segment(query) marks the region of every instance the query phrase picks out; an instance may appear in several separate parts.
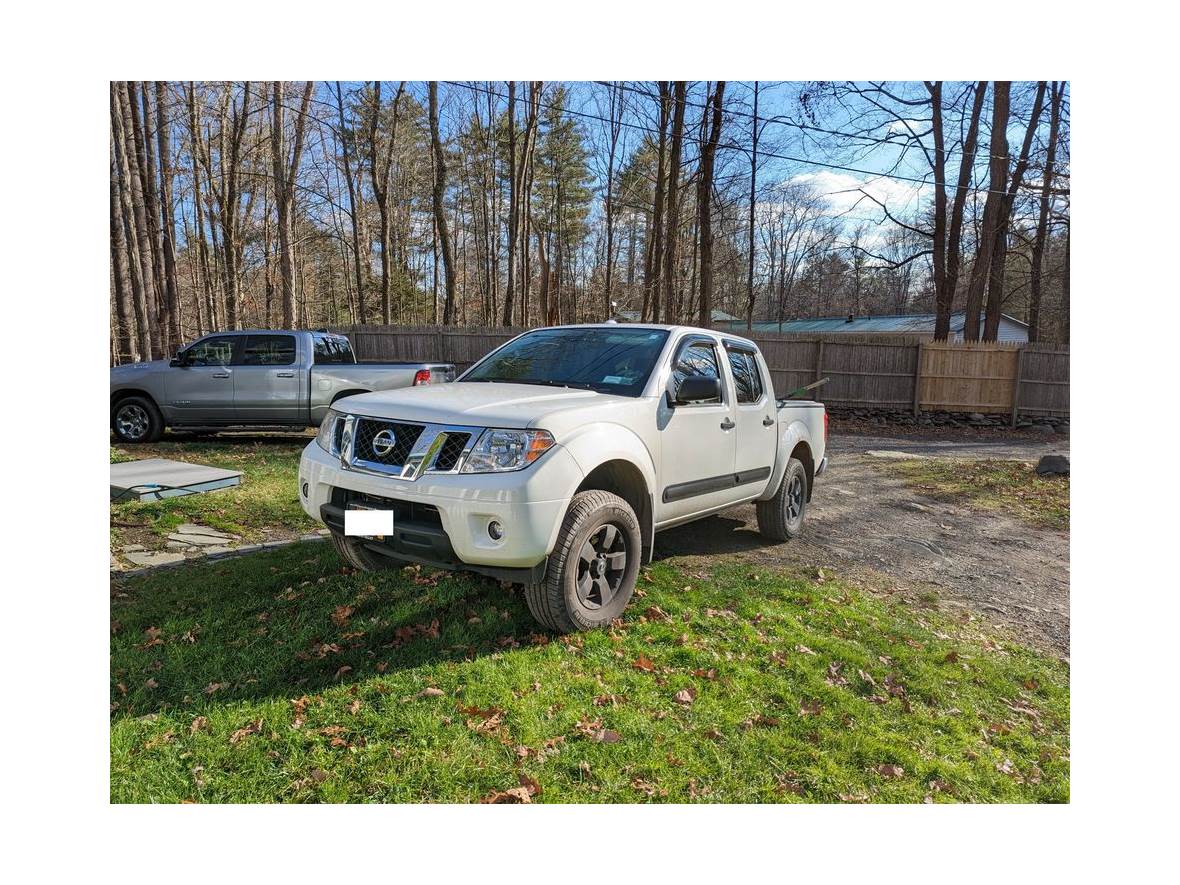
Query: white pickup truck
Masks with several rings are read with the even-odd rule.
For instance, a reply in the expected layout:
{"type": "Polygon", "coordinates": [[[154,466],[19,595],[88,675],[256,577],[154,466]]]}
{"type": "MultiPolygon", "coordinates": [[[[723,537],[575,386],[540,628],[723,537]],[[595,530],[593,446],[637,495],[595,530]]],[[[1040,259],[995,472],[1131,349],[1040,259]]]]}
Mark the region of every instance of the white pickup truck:
{"type": "Polygon", "coordinates": [[[301,456],[299,498],[306,513],[328,525],[338,552],[362,571],[395,568],[411,562],[476,572],[523,585],[531,613],[547,628],[568,631],[604,626],[620,615],[632,595],[641,563],[652,558],[655,533],[746,502],[756,501],[759,531],[774,543],[798,536],[816,479],[826,468],[827,417],[822,403],[775,399],[767,365],[754,342],[726,333],[676,326],[602,324],[543,328],[524,333],[484,357],[451,384],[370,393],[338,400],[301,456]]]}

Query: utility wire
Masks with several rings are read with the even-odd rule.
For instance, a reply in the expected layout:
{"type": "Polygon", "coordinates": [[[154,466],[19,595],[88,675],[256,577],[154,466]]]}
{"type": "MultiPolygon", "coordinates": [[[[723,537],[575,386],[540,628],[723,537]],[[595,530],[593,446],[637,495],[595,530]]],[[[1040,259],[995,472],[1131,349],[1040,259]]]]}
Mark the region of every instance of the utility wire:
{"type": "MultiPolygon", "coordinates": [[[[826,162],[773,152],[760,150],[760,156],[817,167],[860,174],[875,178],[883,178],[914,183],[925,186],[936,186],[930,179],[882,172],[846,165],[826,162]]],[[[542,102],[538,102],[539,107],[582,118],[610,124],[620,122],[623,127],[642,131],[658,137],[660,131],[641,124],[616,121],[594,114],[542,102]]],[[[442,81],[449,85],[494,96],[506,100],[506,95],[497,91],[456,81],[442,81]]],[[[1008,191],[977,188],[967,185],[960,189],[982,194],[994,194],[1006,196],[1008,191]]],[[[738,146],[719,144],[718,149],[737,150],[746,150],[738,146]]],[[[947,181],[944,186],[953,190],[960,190],[959,184],[947,181]]]]}

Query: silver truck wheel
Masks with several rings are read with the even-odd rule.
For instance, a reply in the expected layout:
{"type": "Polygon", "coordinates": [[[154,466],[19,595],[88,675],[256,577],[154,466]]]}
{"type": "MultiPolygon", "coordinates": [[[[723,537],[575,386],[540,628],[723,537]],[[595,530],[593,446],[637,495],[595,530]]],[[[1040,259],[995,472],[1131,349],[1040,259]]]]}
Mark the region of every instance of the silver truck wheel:
{"type": "Polygon", "coordinates": [[[149,443],[157,441],[164,431],[163,419],[158,410],[152,402],[144,397],[130,396],[119,401],[112,411],[111,420],[111,427],[117,439],[124,443],[149,443]]]}
{"type": "Polygon", "coordinates": [[[340,556],[347,564],[361,571],[369,572],[384,571],[395,569],[403,564],[392,558],[374,553],[366,549],[362,540],[331,531],[333,545],[340,556]]]}
{"type": "Polygon", "coordinates": [[[642,557],[641,536],[638,520],[629,504],[619,496],[604,491],[592,490],[575,494],[564,519],[545,579],[541,583],[526,587],[526,599],[531,613],[544,626],[563,632],[591,629],[608,625],[623,612],[633,593],[642,557]]]}
{"type": "Polygon", "coordinates": [[[772,541],[781,542],[798,537],[801,533],[807,505],[808,480],[805,466],[797,459],[791,457],[775,495],[770,500],[757,502],[757,520],[760,533],[772,541]]]}

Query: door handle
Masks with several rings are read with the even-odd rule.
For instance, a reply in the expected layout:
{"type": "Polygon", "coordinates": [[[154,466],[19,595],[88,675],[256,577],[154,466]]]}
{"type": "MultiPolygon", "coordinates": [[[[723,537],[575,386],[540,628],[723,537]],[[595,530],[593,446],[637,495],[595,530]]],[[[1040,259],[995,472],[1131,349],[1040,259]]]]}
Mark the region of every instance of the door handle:
{"type": "Polygon", "coordinates": [[[276,377],[285,378],[289,378],[294,377],[294,373],[291,371],[281,371],[276,373],[276,377]]]}
{"type": "Polygon", "coordinates": [[[767,416],[762,421],[763,426],[773,426],[776,422],[774,418],[767,416]]]}
{"type": "Polygon", "coordinates": [[[727,418],[722,421],[720,425],[721,429],[726,430],[732,429],[735,425],[734,421],[727,417],[727,418]]]}
{"type": "Polygon", "coordinates": [[[226,372],[217,373],[213,373],[210,377],[217,378],[230,378],[230,372],[226,371],[226,372]]]}

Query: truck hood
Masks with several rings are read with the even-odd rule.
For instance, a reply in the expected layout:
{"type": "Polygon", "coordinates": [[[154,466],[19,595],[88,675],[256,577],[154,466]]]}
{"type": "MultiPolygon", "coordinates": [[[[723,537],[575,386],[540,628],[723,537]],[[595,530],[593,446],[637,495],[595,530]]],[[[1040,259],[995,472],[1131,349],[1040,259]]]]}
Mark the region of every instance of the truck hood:
{"type": "Polygon", "coordinates": [[[360,415],[406,421],[485,427],[521,428],[538,427],[559,433],[568,422],[562,413],[576,412],[582,422],[589,418],[587,411],[602,408],[608,412],[635,401],[631,398],[578,389],[495,382],[460,382],[414,387],[356,395],[339,400],[332,408],[360,415]]]}
{"type": "Polygon", "coordinates": [[[163,370],[168,367],[170,361],[164,360],[149,361],[124,364],[110,368],[111,380],[124,380],[163,370]]]}

